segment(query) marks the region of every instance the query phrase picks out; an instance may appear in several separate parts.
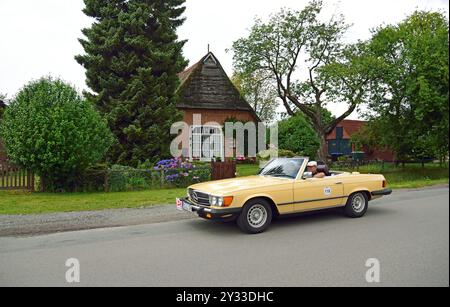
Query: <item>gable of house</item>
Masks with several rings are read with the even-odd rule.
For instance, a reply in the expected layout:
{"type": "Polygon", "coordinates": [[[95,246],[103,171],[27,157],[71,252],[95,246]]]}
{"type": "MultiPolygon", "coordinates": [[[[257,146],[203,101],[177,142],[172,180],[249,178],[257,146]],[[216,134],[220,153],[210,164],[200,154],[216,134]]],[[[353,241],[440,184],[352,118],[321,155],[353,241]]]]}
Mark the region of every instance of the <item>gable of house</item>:
{"type": "MultiPolygon", "coordinates": [[[[332,132],[327,135],[327,139],[328,155],[350,155],[356,149],[354,144],[351,143],[351,139],[352,135],[359,131],[366,123],[365,121],[355,120],[342,120],[335,128],[332,132]]],[[[372,160],[395,161],[395,155],[390,149],[384,148],[368,148],[364,147],[363,150],[366,160],[372,160]]]]}
{"type": "Polygon", "coordinates": [[[218,60],[213,53],[209,52],[196,63],[178,75],[180,79],[180,85],[177,91],[178,97],[177,108],[183,112],[183,121],[189,125],[189,140],[183,140],[182,155],[194,159],[199,159],[208,160],[214,157],[219,157],[230,156],[230,151],[234,151],[235,145],[234,140],[224,139],[221,126],[228,120],[235,120],[243,122],[259,122],[260,120],[251,106],[242,96],[229,78],[218,60]],[[201,117],[201,123],[194,122],[194,116],[199,114],[201,117]]]}
{"type": "Polygon", "coordinates": [[[364,125],[366,123],[365,121],[355,120],[342,120],[331,133],[327,135],[327,140],[342,139],[344,139],[349,140],[353,134],[360,130],[364,125]],[[339,131],[342,131],[342,134],[339,133],[339,131]]]}
{"type": "Polygon", "coordinates": [[[179,100],[177,107],[181,109],[197,109],[220,110],[238,110],[251,112],[257,122],[258,118],[253,109],[242,96],[231,81],[222,67],[220,63],[213,53],[209,52],[198,62],[179,74],[181,84],[178,91],[179,100]]]}

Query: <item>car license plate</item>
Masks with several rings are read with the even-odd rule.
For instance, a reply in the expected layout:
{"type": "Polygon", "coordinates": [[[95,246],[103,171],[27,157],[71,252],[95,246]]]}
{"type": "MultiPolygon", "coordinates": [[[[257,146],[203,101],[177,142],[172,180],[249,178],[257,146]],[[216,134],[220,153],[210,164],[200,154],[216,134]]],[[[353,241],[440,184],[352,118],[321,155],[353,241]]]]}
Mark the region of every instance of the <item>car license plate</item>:
{"type": "Polygon", "coordinates": [[[177,210],[184,211],[192,212],[192,206],[188,203],[184,201],[181,199],[176,199],[176,206],[177,210]]]}

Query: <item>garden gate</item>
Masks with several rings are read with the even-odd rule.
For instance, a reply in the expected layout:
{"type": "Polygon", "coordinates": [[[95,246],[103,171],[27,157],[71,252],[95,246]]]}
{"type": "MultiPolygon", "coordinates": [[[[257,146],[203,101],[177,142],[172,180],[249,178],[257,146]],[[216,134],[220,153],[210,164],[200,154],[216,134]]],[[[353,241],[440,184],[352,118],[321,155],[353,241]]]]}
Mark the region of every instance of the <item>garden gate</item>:
{"type": "Polygon", "coordinates": [[[0,160],[0,190],[25,190],[34,191],[34,176],[31,171],[22,169],[12,164],[5,160],[0,160]]]}

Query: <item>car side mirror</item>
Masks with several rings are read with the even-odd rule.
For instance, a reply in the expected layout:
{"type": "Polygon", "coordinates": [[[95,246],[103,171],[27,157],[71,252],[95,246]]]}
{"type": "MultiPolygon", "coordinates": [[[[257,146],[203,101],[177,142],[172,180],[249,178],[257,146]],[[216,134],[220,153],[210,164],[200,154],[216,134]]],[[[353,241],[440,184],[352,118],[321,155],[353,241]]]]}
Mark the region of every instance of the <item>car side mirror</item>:
{"type": "Polygon", "coordinates": [[[302,180],[303,179],[313,178],[313,173],[311,172],[304,172],[302,176],[302,180]]]}

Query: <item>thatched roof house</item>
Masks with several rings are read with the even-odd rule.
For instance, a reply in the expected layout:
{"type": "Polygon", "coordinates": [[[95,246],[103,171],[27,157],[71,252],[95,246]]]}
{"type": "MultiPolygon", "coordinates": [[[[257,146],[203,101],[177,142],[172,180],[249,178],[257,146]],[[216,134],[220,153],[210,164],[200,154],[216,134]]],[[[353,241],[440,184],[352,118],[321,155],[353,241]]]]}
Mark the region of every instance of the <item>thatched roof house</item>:
{"type": "Polygon", "coordinates": [[[214,157],[225,157],[225,150],[234,150],[233,140],[224,140],[221,132],[221,128],[205,124],[213,122],[223,125],[226,120],[232,119],[243,122],[256,122],[260,121],[253,109],[248,103],[240,94],[229,78],[218,60],[213,53],[209,52],[196,63],[179,74],[181,84],[178,91],[179,98],[178,109],[182,111],[184,115],[184,120],[190,127],[189,140],[184,141],[190,146],[183,146],[183,156],[193,159],[208,160],[214,157]],[[194,114],[201,114],[201,123],[193,123],[194,114]],[[206,150],[202,150],[201,145],[207,143],[206,150]]]}

